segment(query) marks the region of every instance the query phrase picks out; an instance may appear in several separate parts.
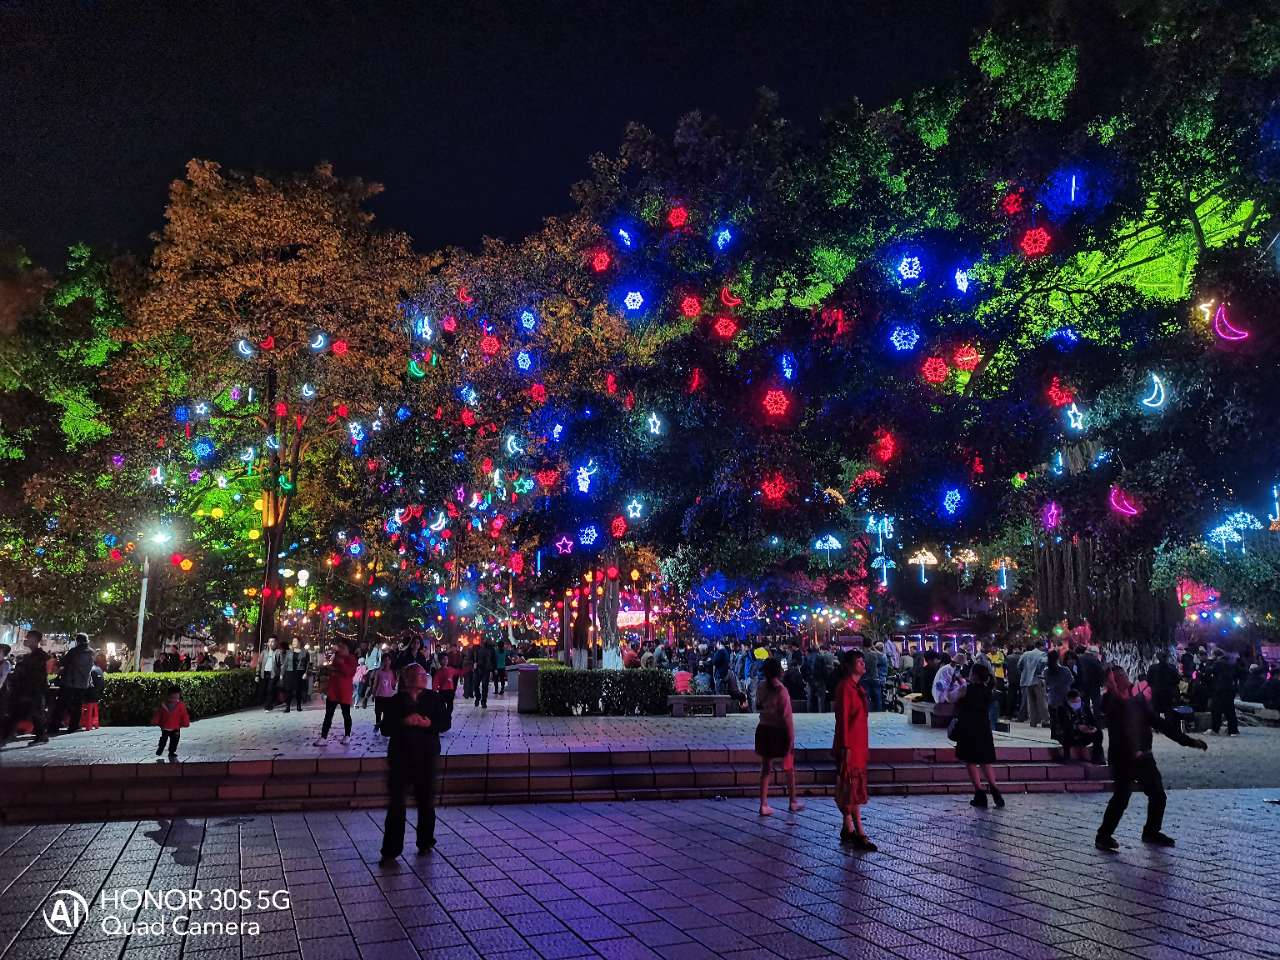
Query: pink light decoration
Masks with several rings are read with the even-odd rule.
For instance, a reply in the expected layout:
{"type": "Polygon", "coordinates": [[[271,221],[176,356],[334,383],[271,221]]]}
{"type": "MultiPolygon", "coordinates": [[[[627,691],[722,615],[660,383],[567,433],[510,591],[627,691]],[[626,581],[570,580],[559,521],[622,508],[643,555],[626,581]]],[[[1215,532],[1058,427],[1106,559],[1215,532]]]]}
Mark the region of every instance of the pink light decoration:
{"type": "Polygon", "coordinates": [[[772,389],[767,391],[762,401],[762,405],[766,413],[771,416],[778,417],[785,415],[789,408],[791,401],[786,392],[780,389],[772,389]]]}
{"type": "Polygon", "coordinates": [[[1110,490],[1109,503],[1112,510],[1120,515],[1128,517],[1137,516],[1140,511],[1138,506],[1133,503],[1129,494],[1117,486],[1113,485],[1110,490]]]}
{"type": "Polygon", "coordinates": [[[1213,323],[1213,330],[1216,336],[1225,341],[1240,341],[1246,339],[1250,336],[1249,332],[1235,327],[1229,321],[1225,304],[1220,304],[1215,312],[1213,323]]]}
{"type": "Polygon", "coordinates": [[[1051,501],[1046,504],[1041,513],[1041,521],[1045,530],[1055,530],[1061,525],[1062,519],[1062,507],[1055,501],[1051,501]]]}
{"type": "Polygon", "coordinates": [[[1030,258],[1038,257],[1046,253],[1049,247],[1051,238],[1049,233],[1044,227],[1034,227],[1024,233],[1019,244],[1024,254],[1030,258]]]}

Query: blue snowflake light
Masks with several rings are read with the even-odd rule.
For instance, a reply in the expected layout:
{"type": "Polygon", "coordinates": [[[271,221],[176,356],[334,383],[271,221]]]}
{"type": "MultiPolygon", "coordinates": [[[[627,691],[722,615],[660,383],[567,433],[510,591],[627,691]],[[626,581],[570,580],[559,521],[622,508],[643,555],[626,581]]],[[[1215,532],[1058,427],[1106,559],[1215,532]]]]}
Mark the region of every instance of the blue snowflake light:
{"type": "Polygon", "coordinates": [[[922,274],[922,265],[919,257],[909,255],[902,258],[897,267],[897,271],[903,280],[916,280],[920,278],[922,274]]]}
{"type": "Polygon", "coordinates": [[[913,327],[900,325],[894,327],[890,335],[890,341],[895,350],[899,352],[905,352],[913,350],[917,345],[920,339],[920,333],[913,327]]]}

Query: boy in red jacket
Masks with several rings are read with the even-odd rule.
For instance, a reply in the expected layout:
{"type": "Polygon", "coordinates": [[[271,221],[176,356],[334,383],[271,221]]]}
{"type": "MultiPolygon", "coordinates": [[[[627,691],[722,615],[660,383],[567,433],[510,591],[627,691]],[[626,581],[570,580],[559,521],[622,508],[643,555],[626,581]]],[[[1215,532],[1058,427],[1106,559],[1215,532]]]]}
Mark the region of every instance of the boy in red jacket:
{"type": "Polygon", "coordinates": [[[187,709],[182,701],[180,688],[176,685],[171,685],[166,692],[166,697],[158,706],[151,722],[162,729],[156,753],[157,757],[161,756],[168,740],[168,755],[170,760],[176,759],[176,754],[181,729],[191,726],[187,709]]]}

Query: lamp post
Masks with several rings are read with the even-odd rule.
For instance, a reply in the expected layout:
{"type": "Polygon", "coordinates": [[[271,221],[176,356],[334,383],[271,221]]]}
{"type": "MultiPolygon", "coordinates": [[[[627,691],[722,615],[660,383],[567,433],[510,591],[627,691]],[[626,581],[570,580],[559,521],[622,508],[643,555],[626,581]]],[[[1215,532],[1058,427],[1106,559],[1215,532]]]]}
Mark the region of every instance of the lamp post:
{"type": "MultiPolygon", "coordinates": [[[[149,554],[144,546],[142,551],[143,557],[142,575],[135,645],[135,671],[142,671],[142,645],[149,576],[149,554]]],[[[166,544],[171,538],[170,532],[161,530],[150,535],[149,539],[151,543],[160,546],[166,544]]]]}

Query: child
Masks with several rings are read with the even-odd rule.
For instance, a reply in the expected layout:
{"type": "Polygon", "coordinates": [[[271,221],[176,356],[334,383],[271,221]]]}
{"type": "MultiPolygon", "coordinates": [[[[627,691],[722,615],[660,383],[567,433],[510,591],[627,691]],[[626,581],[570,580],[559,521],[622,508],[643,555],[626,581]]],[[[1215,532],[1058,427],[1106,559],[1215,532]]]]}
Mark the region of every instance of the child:
{"type": "Polygon", "coordinates": [[[375,720],[374,731],[383,733],[386,737],[389,733],[383,729],[385,714],[388,706],[397,693],[397,675],[392,658],[385,655],[381,660],[379,668],[376,672],[372,683],[375,702],[375,720]]]}
{"type": "Polygon", "coordinates": [[[432,688],[439,693],[450,716],[453,712],[456,689],[456,679],[467,672],[454,666],[446,659],[436,671],[432,679],[432,688]]]}
{"type": "Polygon", "coordinates": [[[168,756],[170,760],[175,760],[181,729],[191,726],[187,709],[181,699],[180,686],[172,685],[167,688],[165,699],[159,704],[151,722],[162,729],[156,753],[157,758],[161,756],[168,740],[168,756]]]}
{"type": "Polygon", "coordinates": [[[362,698],[362,690],[369,672],[367,667],[365,657],[360,657],[353,678],[354,685],[353,694],[353,703],[358,703],[362,698]]]}

